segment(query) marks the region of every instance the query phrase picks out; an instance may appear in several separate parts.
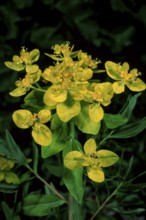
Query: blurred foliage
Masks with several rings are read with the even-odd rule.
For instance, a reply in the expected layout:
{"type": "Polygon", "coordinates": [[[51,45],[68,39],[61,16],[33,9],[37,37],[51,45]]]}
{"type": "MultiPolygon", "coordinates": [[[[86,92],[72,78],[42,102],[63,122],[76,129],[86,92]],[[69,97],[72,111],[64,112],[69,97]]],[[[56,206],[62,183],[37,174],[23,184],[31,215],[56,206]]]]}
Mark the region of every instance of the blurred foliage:
{"type": "MultiPolygon", "coordinates": [[[[131,66],[131,68],[137,68],[143,73],[142,77],[146,83],[146,46],[145,42],[146,36],[146,0],[58,0],[20,0],[0,0],[0,80],[1,84],[0,89],[0,133],[3,134],[6,128],[12,131],[13,135],[22,146],[29,146],[29,139],[26,139],[28,143],[24,143],[24,133],[17,130],[12,122],[11,117],[12,112],[20,106],[22,99],[10,97],[8,93],[14,88],[14,83],[17,77],[16,73],[7,69],[4,65],[4,61],[9,60],[14,54],[18,54],[22,46],[26,46],[30,50],[35,48],[39,48],[42,54],[46,52],[56,43],[60,43],[68,41],[75,45],[76,49],[81,49],[98,58],[102,61],[111,60],[115,62],[122,62],[127,61],[131,66]]],[[[124,160],[125,171],[129,164],[129,157],[134,153],[135,161],[132,171],[134,176],[139,173],[144,171],[146,166],[145,157],[145,142],[146,140],[144,132],[136,137],[134,142],[130,139],[122,142],[123,147],[127,160],[124,160]]],[[[131,187],[132,195],[124,198],[124,194],[120,192],[115,201],[120,203],[127,208],[133,206],[136,208],[140,205],[144,206],[145,195],[144,178],[139,177],[132,189],[130,180],[123,190],[126,193],[131,187]]],[[[138,100],[138,109],[134,109],[133,121],[138,116],[145,116],[146,108],[146,104],[145,93],[138,100]]],[[[111,217],[98,217],[102,220],[112,220],[116,219],[133,220],[144,219],[143,214],[138,217],[134,214],[130,217],[118,215],[113,218],[111,213],[111,217]]],[[[8,213],[8,219],[12,211],[8,206],[9,202],[13,200],[13,195],[7,198],[7,205],[3,203],[2,207],[5,213],[8,213]]],[[[121,102],[125,100],[123,96],[123,100],[117,100],[117,106],[122,105],[121,102]]],[[[46,58],[45,55],[41,62],[42,69],[46,58]]],[[[28,156],[30,150],[25,147],[24,151],[28,156]]],[[[86,204],[94,209],[94,203],[86,204]]],[[[27,183],[24,187],[26,192],[28,190],[27,183]]],[[[21,210],[18,203],[17,211],[21,210]]],[[[114,203],[108,205],[114,207],[114,203]]],[[[91,196],[90,200],[92,200],[92,191],[91,196]]],[[[14,218],[19,220],[19,217],[14,218]]],[[[5,196],[3,194],[1,198],[5,196]]]]}

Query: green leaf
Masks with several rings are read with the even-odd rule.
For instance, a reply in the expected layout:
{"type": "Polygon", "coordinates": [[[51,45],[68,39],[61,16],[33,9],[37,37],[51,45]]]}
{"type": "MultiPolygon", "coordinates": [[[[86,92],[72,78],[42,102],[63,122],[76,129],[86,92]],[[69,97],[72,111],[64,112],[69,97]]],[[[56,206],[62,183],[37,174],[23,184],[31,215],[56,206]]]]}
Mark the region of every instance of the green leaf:
{"type": "Polygon", "coordinates": [[[82,204],[84,192],[83,179],[83,168],[78,168],[74,170],[70,170],[66,169],[64,171],[64,175],[63,180],[67,188],[76,201],[77,203],[82,204]]]}
{"type": "Polygon", "coordinates": [[[41,151],[42,157],[45,158],[49,157],[59,152],[65,148],[68,144],[68,130],[67,125],[59,120],[58,117],[54,117],[51,124],[51,130],[53,135],[51,144],[49,146],[43,147],[42,145],[41,151]]]}
{"type": "Polygon", "coordinates": [[[130,11],[128,7],[126,5],[122,0],[112,0],[111,2],[111,6],[114,11],[117,11],[122,13],[127,12],[131,13],[130,12],[130,11]]]}
{"type": "Polygon", "coordinates": [[[80,112],[78,116],[76,116],[73,120],[75,124],[78,128],[79,129],[84,133],[90,134],[94,134],[94,135],[98,134],[100,127],[100,122],[94,122],[90,119],[89,114],[89,104],[83,103],[82,102],[82,107],[80,112]]]}
{"type": "Polygon", "coordinates": [[[11,135],[7,129],[6,131],[6,135],[5,139],[1,140],[0,141],[0,154],[7,156],[9,159],[13,160],[18,163],[25,166],[28,166],[28,163],[25,157],[25,156],[16,143],[11,135]]]}
{"type": "Polygon", "coordinates": [[[32,110],[35,112],[37,112],[45,107],[45,105],[43,101],[43,99],[44,93],[41,91],[32,90],[24,99],[24,105],[23,103],[22,107],[27,109],[32,110]]]}
{"type": "Polygon", "coordinates": [[[105,123],[107,128],[112,129],[116,128],[124,124],[128,121],[128,118],[125,117],[120,114],[104,114],[104,118],[103,119],[105,123]]]}
{"type": "Polygon", "coordinates": [[[120,114],[124,115],[123,116],[128,118],[129,119],[130,119],[132,112],[134,109],[136,105],[138,97],[142,94],[140,93],[136,93],[138,94],[133,95],[135,96],[129,95],[126,102],[123,107],[120,111],[120,114]]]}
{"type": "Polygon", "coordinates": [[[34,216],[38,217],[47,216],[50,212],[50,208],[58,207],[59,206],[63,204],[64,204],[64,200],[62,200],[56,196],[54,195],[48,195],[38,194],[36,195],[29,195],[24,198],[23,203],[23,210],[25,215],[30,216],[34,216]]]}
{"type": "Polygon", "coordinates": [[[130,138],[135,136],[143,131],[146,127],[146,117],[144,117],[144,118],[137,121],[133,123],[123,126],[122,127],[122,128],[116,131],[108,137],[111,138],[130,138]]]}
{"type": "Polygon", "coordinates": [[[6,218],[6,220],[13,220],[13,210],[9,208],[9,207],[6,202],[2,201],[1,204],[4,214],[6,218]]]}
{"type": "Polygon", "coordinates": [[[50,174],[54,174],[53,175],[61,178],[63,176],[64,168],[64,167],[59,165],[59,167],[57,163],[56,165],[46,164],[48,165],[44,168],[48,169],[46,170],[49,171],[50,174]]]}
{"type": "Polygon", "coordinates": [[[0,192],[7,193],[13,193],[17,191],[18,187],[18,185],[9,184],[2,182],[0,182],[0,192]]]}
{"type": "Polygon", "coordinates": [[[117,208],[112,208],[112,210],[125,215],[132,215],[139,214],[145,211],[145,209],[143,208],[136,208],[132,210],[124,210],[117,208]]]}

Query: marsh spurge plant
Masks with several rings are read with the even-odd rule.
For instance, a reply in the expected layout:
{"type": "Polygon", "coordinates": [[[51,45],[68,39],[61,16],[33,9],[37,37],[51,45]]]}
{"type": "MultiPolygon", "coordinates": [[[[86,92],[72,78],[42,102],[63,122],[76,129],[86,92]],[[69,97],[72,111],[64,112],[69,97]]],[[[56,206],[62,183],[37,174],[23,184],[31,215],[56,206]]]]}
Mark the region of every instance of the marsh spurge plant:
{"type": "Polygon", "coordinates": [[[140,92],[146,90],[146,84],[139,78],[141,74],[137,69],[130,70],[129,64],[125,61],[123,64],[110,61],[105,62],[105,70],[99,69],[100,60],[94,59],[89,55],[81,50],[73,51],[74,47],[67,43],[53,46],[54,54],[45,54],[48,58],[53,60],[53,64],[48,66],[43,70],[35,63],[39,60],[40,52],[37,48],[29,52],[23,46],[19,55],[14,55],[11,61],[6,61],[5,64],[8,68],[18,72],[19,78],[15,83],[15,88],[10,93],[11,96],[16,97],[24,96],[24,103],[21,109],[15,111],[12,116],[14,122],[19,128],[23,129],[32,128],[31,133],[32,137],[36,143],[41,146],[41,154],[42,158],[47,158],[62,152],[64,168],[74,176],[75,182],[69,183],[70,176],[64,176],[64,182],[69,191],[78,202],[82,204],[83,193],[79,192],[77,197],[72,187],[79,178],[74,175],[77,172],[81,179],[88,178],[95,182],[100,183],[105,180],[104,169],[115,164],[119,160],[119,156],[108,147],[107,139],[113,134],[115,129],[123,125],[128,122],[128,118],[120,113],[112,114],[110,106],[114,101],[114,97],[123,93],[128,89],[134,92],[140,92]],[[106,82],[100,79],[101,75],[105,75],[106,82]],[[103,132],[112,129],[109,133],[103,132]],[[85,167],[86,171],[81,168],[85,167]],[[82,142],[78,141],[82,138],[82,142]]]}
{"type": "MultiPolygon", "coordinates": [[[[73,123],[82,133],[94,135],[98,135],[104,115],[104,108],[106,112],[106,106],[110,105],[115,93],[118,94],[124,92],[126,86],[133,91],[139,92],[146,89],[146,85],[139,77],[140,73],[135,69],[129,70],[129,63],[117,64],[110,61],[105,62],[105,69],[108,76],[114,80],[114,82],[101,82],[97,73],[101,71],[98,68],[99,60],[95,59],[93,60],[91,56],[81,50],[77,51],[73,51],[73,47],[70,47],[69,43],[58,45],[53,46],[54,54],[45,54],[54,60],[53,66],[48,66],[45,70],[41,70],[37,64],[34,64],[39,60],[40,53],[38,49],[35,49],[29,52],[23,47],[20,52],[20,56],[14,55],[12,61],[5,62],[5,65],[9,68],[19,72],[20,78],[15,82],[16,88],[10,92],[10,95],[16,97],[26,95],[24,101],[32,106],[36,104],[36,110],[38,111],[32,112],[27,109],[16,110],[12,116],[15,124],[20,128],[25,129],[32,127],[32,136],[36,143],[42,146],[42,148],[48,148],[52,142],[52,132],[50,128],[46,123],[52,119],[52,125],[54,120],[58,120],[62,124],[67,123],[65,124],[73,123]],[[33,103],[33,98],[35,95],[40,93],[42,99],[41,102],[43,106],[37,106],[37,103],[33,103]],[[94,79],[94,71],[97,75],[97,79],[94,79]],[[23,71],[23,79],[21,76],[21,71],[23,71]],[[42,86],[42,82],[44,82],[44,86],[42,86]]],[[[101,167],[107,167],[112,165],[118,161],[118,156],[111,151],[102,149],[103,150],[96,151],[96,143],[94,139],[88,139],[84,146],[85,155],[82,149],[76,151],[72,151],[66,154],[64,158],[64,165],[70,169],[75,169],[81,166],[88,166],[88,177],[96,182],[100,182],[104,181],[104,175],[101,167]]],[[[57,148],[55,144],[53,148],[57,148]]]]}

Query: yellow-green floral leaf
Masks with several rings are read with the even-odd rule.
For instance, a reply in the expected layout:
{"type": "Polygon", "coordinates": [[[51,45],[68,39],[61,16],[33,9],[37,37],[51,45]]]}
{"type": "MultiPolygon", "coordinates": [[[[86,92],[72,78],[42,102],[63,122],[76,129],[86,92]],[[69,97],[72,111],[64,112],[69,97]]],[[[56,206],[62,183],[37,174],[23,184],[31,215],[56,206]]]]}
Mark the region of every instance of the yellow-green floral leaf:
{"type": "Polygon", "coordinates": [[[22,110],[17,110],[13,113],[12,117],[14,122],[17,126],[18,127],[24,129],[31,127],[33,125],[33,121],[34,122],[32,113],[30,111],[21,109],[22,110]]]}
{"type": "Polygon", "coordinates": [[[40,51],[37,49],[32,49],[34,50],[30,51],[29,56],[30,54],[31,63],[33,63],[37,61],[38,61],[40,55],[40,51]]]}
{"type": "Polygon", "coordinates": [[[10,94],[10,95],[14,97],[18,97],[26,94],[26,93],[29,89],[24,88],[20,87],[17,88],[12,91],[8,93],[10,94]]]}
{"type": "Polygon", "coordinates": [[[118,155],[115,153],[111,151],[107,150],[100,150],[98,151],[97,152],[98,157],[100,160],[102,165],[100,166],[105,167],[107,167],[112,165],[118,161],[119,159],[118,155]]]}
{"type": "Polygon", "coordinates": [[[114,82],[113,85],[113,89],[116,94],[119,94],[125,91],[125,87],[123,82],[121,81],[117,81],[119,82],[114,82]]]}
{"type": "Polygon", "coordinates": [[[84,69],[80,68],[78,72],[76,73],[75,80],[82,81],[86,81],[90,79],[91,77],[92,79],[93,72],[90,68],[86,68],[84,69]]]}
{"type": "Polygon", "coordinates": [[[87,140],[84,145],[84,150],[86,155],[90,155],[92,153],[96,152],[96,143],[94,139],[92,138],[91,138],[87,140]]]}
{"type": "Polygon", "coordinates": [[[46,109],[42,109],[44,110],[39,111],[38,116],[40,120],[40,123],[46,123],[50,120],[51,116],[51,111],[46,109]]]}
{"type": "Polygon", "coordinates": [[[47,106],[51,108],[51,107],[54,108],[56,106],[57,102],[56,102],[50,98],[49,91],[47,90],[44,95],[43,100],[46,106],[47,106]]]}
{"type": "Polygon", "coordinates": [[[20,183],[20,181],[17,175],[13,172],[5,172],[5,181],[10,184],[11,183],[16,184],[20,183]]]}
{"type": "Polygon", "coordinates": [[[131,82],[127,82],[126,84],[128,88],[132,91],[138,92],[142,91],[146,89],[146,84],[140,79],[138,78],[136,79],[131,82]]]}
{"type": "Polygon", "coordinates": [[[90,104],[89,109],[89,115],[92,121],[94,122],[98,122],[102,120],[104,116],[104,112],[102,107],[97,103],[92,103],[94,104],[90,104]]]}
{"type": "Polygon", "coordinates": [[[42,74],[42,77],[46,80],[53,83],[55,81],[55,77],[52,73],[54,69],[54,67],[52,66],[48,66],[50,67],[46,68],[42,74]]]}
{"type": "Polygon", "coordinates": [[[13,161],[6,158],[4,158],[0,156],[0,169],[1,171],[5,170],[9,170],[13,168],[14,166],[14,162],[13,161]]]}
{"type": "Polygon", "coordinates": [[[107,73],[109,77],[115,80],[121,80],[122,78],[119,73],[119,71],[121,67],[120,65],[115,63],[111,61],[107,61],[106,63],[105,61],[105,66],[107,73]]]}
{"type": "Polygon", "coordinates": [[[87,170],[87,174],[90,179],[94,181],[99,183],[104,181],[105,178],[104,173],[102,169],[103,168],[98,168],[88,167],[87,170]]]}
{"type": "Polygon", "coordinates": [[[74,117],[79,114],[81,108],[80,106],[80,102],[69,99],[68,98],[65,102],[57,104],[57,108],[56,106],[57,113],[59,117],[63,122],[67,122],[74,117]]]}
{"type": "Polygon", "coordinates": [[[25,67],[25,65],[21,63],[18,63],[18,64],[14,62],[8,61],[7,60],[4,64],[9,68],[16,71],[22,71],[25,67]]]}
{"type": "Polygon", "coordinates": [[[33,139],[34,137],[35,142],[39,144],[40,145],[45,146],[49,146],[47,145],[51,144],[52,140],[52,133],[49,128],[45,125],[39,123],[35,123],[35,125],[33,126],[32,135],[33,139]]]}
{"type": "Polygon", "coordinates": [[[108,82],[104,82],[102,83],[92,83],[90,88],[91,90],[92,92],[93,90],[93,99],[98,102],[105,106],[109,105],[114,94],[113,87],[112,88],[112,83],[108,82]]]}
{"type": "Polygon", "coordinates": [[[81,152],[77,151],[74,151],[67,153],[64,158],[64,164],[67,168],[72,170],[83,166],[84,160],[85,162],[84,156],[81,152]]]}
{"type": "Polygon", "coordinates": [[[89,104],[82,103],[81,111],[80,111],[79,115],[75,116],[76,117],[72,120],[74,120],[75,124],[78,128],[79,129],[84,133],[91,134],[96,134],[94,135],[98,134],[98,133],[100,129],[100,122],[94,122],[90,119],[89,114],[89,104]]]}
{"type": "Polygon", "coordinates": [[[54,85],[50,87],[49,87],[45,93],[44,96],[44,100],[45,104],[50,106],[50,104],[47,100],[48,98],[54,102],[58,103],[60,102],[64,102],[66,100],[67,96],[67,91],[62,88],[62,87],[58,85],[54,85]]]}
{"type": "Polygon", "coordinates": [[[31,65],[26,65],[26,70],[27,74],[30,74],[35,73],[39,70],[39,66],[35,64],[31,65]]]}

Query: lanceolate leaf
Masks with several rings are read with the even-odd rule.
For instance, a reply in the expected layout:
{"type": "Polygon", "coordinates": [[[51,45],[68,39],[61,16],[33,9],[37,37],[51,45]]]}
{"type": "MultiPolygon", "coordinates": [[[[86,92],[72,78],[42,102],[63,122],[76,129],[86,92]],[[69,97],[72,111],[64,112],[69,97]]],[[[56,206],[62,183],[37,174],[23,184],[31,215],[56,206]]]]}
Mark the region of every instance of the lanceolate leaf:
{"type": "Polygon", "coordinates": [[[106,125],[107,128],[112,129],[116,128],[124,124],[128,121],[128,118],[125,117],[120,114],[104,114],[104,121],[106,125]]]}
{"type": "Polygon", "coordinates": [[[50,209],[51,208],[57,207],[63,204],[64,204],[64,200],[62,200],[56,196],[54,195],[50,195],[37,194],[33,195],[29,195],[24,198],[23,205],[23,210],[25,215],[29,216],[33,216],[40,217],[49,215],[50,209]]]}
{"type": "Polygon", "coordinates": [[[11,135],[7,129],[6,131],[6,135],[5,139],[0,141],[0,152],[3,156],[4,155],[18,163],[25,166],[28,166],[28,163],[25,157],[25,156],[16,143],[11,135]]]}
{"type": "Polygon", "coordinates": [[[110,134],[109,138],[130,138],[135,136],[141,132],[145,129],[146,129],[146,117],[142,118],[144,119],[139,120],[136,122],[123,126],[122,127],[122,128],[116,131],[111,135],[110,134]]]}
{"type": "Polygon", "coordinates": [[[121,114],[125,117],[127,117],[129,119],[131,116],[133,109],[134,109],[137,102],[138,97],[142,94],[140,93],[138,93],[133,96],[129,95],[125,104],[121,110],[120,113],[121,114]]]}
{"type": "Polygon", "coordinates": [[[112,208],[113,211],[126,215],[135,215],[136,213],[136,215],[141,213],[145,211],[145,209],[143,208],[136,208],[132,210],[133,209],[129,210],[124,210],[117,208],[112,208]]]}
{"type": "Polygon", "coordinates": [[[78,168],[74,170],[71,170],[65,169],[64,174],[63,180],[67,188],[76,201],[80,204],[82,204],[83,196],[84,192],[83,181],[83,167],[79,168],[78,168]]]}

